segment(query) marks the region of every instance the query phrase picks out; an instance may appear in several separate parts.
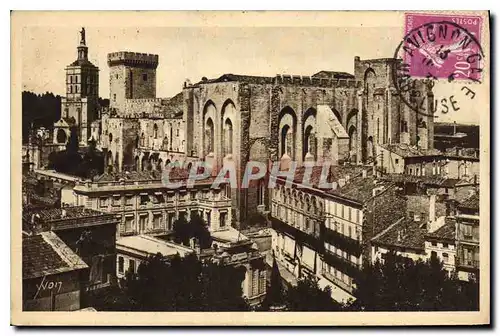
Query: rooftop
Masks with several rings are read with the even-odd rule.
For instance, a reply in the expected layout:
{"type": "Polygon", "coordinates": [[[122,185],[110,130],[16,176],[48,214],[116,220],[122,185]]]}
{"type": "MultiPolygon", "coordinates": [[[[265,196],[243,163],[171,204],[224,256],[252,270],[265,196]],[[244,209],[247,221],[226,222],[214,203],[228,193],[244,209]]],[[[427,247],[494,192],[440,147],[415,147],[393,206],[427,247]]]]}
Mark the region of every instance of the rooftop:
{"type": "MultiPolygon", "coordinates": [[[[327,183],[337,182],[341,179],[345,179],[349,175],[349,179],[358,176],[362,175],[363,170],[367,170],[367,176],[371,175],[372,171],[371,167],[369,168],[357,165],[331,165],[328,171],[327,169],[328,175],[326,178],[327,183]]],[[[319,185],[321,181],[321,174],[323,170],[323,166],[313,166],[312,169],[311,176],[309,181],[312,187],[321,189],[319,185]]],[[[304,175],[306,172],[306,166],[301,166],[296,168],[293,181],[298,184],[302,184],[303,182],[304,175]]],[[[277,179],[282,181],[286,181],[286,177],[282,176],[278,176],[277,179]]]]}
{"type": "Polygon", "coordinates": [[[413,219],[401,218],[395,222],[377,235],[372,240],[373,243],[391,247],[416,250],[424,250],[425,246],[425,240],[424,236],[426,232],[425,226],[422,228],[422,222],[415,222],[413,219]]]}
{"type": "Polygon", "coordinates": [[[181,92],[166,101],[164,105],[162,107],[166,118],[170,118],[171,119],[175,118],[178,119],[182,119],[183,113],[183,93],[181,92]]]}
{"type": "Polygon", "coordinates": [[[326,78],[343,79],[353,79],[356,77],[355,76],[351,74],[346,72],[330,71],[323,70],[316,73],[317,74],[312,75],[312,77],[326,78]]]}
{"type": "Polygon", "coordinates": [[[151,172],[145,171],[133,171],[129,172],[120,172],[112,173],[106,172],[101,175],[94,178],[94,182],[117,182],[122,179],[126,181],[143,181],[156,180],[160,180],[161,177],[158,173],[155,177],[151,172]]]}
{"type": "Polygon", "coordinates": [[[77,59],[68,66],[79,66],[93,68],[97,68],[96,66],[87,59],[77,59]]]}
{"type": "Polygon", "coordinates": [[[464,200],[459,203],[459,206],[462,208],[474,209],[479,210],[479,197],[478,193],[475,193],[471,195],[471,196],[464,200]]]}
{"type": "Polygon", "coordinates": [[[435,175],[427,176],[420,176],[405,174],[385,174],[380,178],[387,181],[391,181],[395,183],[419,183],[436,186],[442,187],[453,188],[456,184],[460,182],[460,179],[453,179],[435,175]]]}
{"type": "Polygon", "coordinates": [[[22,265],[23,279],[29,279],[38,278],[43,276],[62,273],[86,268],[89,266],[77,255],[53,232],[44,232],[38,235],[30,236],[24,236],[22,243],[22,251],[23,263],[22,265]]]}
{"type": "Polygon", "coordinates": [[[344,186],[340,186],[336,189],[328,191],[328,193],[334,195],[354,201],[362,204],[370,200],[375,196],[374,190],[379,190],[379,192],[382,192],[391,186],[391,182],[377,179],[375,176],[371,175],[372,176],[363,177],[358,175],[358,176],[350,178],[348,181],[346,181],[344,186]]]}
{"type": "Polygon", "coordinates": [[[454,219],[452,218],[448,218],[448,216],[445,220],[445,224],[435,231],[426,233],[425,236],[426,240],[428,238],[437,240],[454,241],[455,239],[455,234],[456,224],[454,219]]]}
{"type": "Polygon", "coordinates": [[[122,237],[116,241],[116,245],[117,249],[122,250],[125,248],[133,250],[140,253],[144,253],[148,255],[155,255],[159,253],[166,257],[173,256],[178,254],[182,257],[195,251],[187,247],[173,243],[149,236],[145,235],[137,235],[135,236],[122,237]]]}
{"type": "Polygon", "coordinates": [[[210,79],[202,80],[196,84],[206,84],[224,82],[244,82],[252,84],[272,84],[274,80],[274,77],[260,76],[241,75],[235,74],[226,74],[214,79],[210,79]]]}
{"type": "Polygon", "coordinates": [[[451,148],[447,148],[445,151],[444,155],[447,157],[454,158],[454,157],[461,158],[467,158],[478,159],[479,161],[479,149],[477,148],[470,148],[455,147],[451,148]]]}
{"type": "Polygon", "coordinates": [[[211,232],[211,235],[214,240],[222,242],[229,243],[233,244],[245,241],[248,241],[249,239],[239,231],[231,227],[228,227],[228,228],[224,230],[220,230],[211,232]]]}
{"type": "MultiPolygon", "coordinates": [[[[139,172],[133,171],[128,171],[124,172],[118,172],[110,173],[106,172],[99,176],[94,178],[93,182],[100,183],[120,182],[122,181],[126,183],[135,182],[162,182],[164,172],[156,171],[143,171],[139,172]]],[[[190,173],[190,169],[186,168],[177,167],[173,167],[169,169],[169,174],[168,176],[170,181],[174,181],[187,180],[190,173]]],[[[212,176],[202,180],[196,180],[194,184],[198,184],[210,182],[216,178],[212,176]]]]}
{"type": "Polygon", "coordinates": [[[415,157],[430,156],[436,156],[443,155],[443,153],[436,149],[425,149],[419,148],[406,144],[398,143],[393,144],[384,144],[379,146],[398,155],[405,158],[415,157]]]}
{"type": "Polygon", "coordinates": [[[37,212],[38,218],[43,221],[48,221],[66,219],[80,219],[90,217],[101,216],[106,215],[102,212],[91,209],[86,208],[82,206],[73,206],[71,207],[57,208],[45,209],[37,212]]]}
{"type": "Polygon", "coordinates": [[[23,228],[28,231],[37,230],[47,231],[52,230],[54,231],[68,229],[79,227],[85,227],[115,223],[118,221],[114,215],[108,214],[98,211],[86,208],[82,206],[71,206],[73,207],[37,209],[27,209],[22,213],[23,221],[23,228]]]}

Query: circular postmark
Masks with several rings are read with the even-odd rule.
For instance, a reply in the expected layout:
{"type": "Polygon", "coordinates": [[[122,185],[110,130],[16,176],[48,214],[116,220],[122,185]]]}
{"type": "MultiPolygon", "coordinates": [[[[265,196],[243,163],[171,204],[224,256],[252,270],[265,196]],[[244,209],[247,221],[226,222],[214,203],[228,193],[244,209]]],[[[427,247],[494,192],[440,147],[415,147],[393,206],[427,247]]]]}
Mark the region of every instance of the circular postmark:
{"type": "MultiPolygon", "coordinates": [[[[396,49],[394,57],[396,61],[393,66],[392,77],[394,86],[402,101],[414,111],[419,114],[426,116],[433,116],[439,103],[444,104],[447,98],[429,102],[427,92],[431,91],[438,80],[449,82],[459,81],[480,83],[483,66],[484,54],[480,44],[476,36],[468,30],[454,22],[448,21],[432,21],[418,26],[407,33],[396,49]]],[[[450,103],[454,104],[453,95],[450,99],[450,103]]],[[[464,88],[472,92],[468,87],[462,87],[462,92],[464,88]]],[[[446,106],[446,111],[450,110],[446,106]]]]}

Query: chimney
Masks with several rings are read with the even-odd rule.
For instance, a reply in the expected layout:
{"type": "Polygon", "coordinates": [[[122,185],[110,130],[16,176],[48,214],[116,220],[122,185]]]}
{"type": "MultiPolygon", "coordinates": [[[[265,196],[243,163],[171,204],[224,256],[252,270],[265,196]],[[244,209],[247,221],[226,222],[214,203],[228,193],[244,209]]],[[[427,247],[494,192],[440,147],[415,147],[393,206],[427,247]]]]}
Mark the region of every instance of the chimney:
{"type": "Polygon", "coordinates": [[[436,195],[430,195],[429,198],[429,220],[430,222],[434,222],[436,218],[436,212],[435,208],[436,204],[436,195]]]}
{"type": "Polygon", "coordinates": [[[340,188],[344,186],[345,184],[345,180],[346,179],[342,178],[338,180],[338,185],[340,188]]]}
{"type": "Polygon", "coordinates": [[[61,218],[65,218],[66,216],[66,210],[64,209],[62,209],[61,216],[61,218]]]}
{"type": "Polygon", "coordinates": [[[453,126],[453,135],[456,135],[456,121],[454,121],[453,126]]]}
{"type": "Polygon", "coordinates": [[[363,178],[367,178],[367,171],[368,170],[364,169],[362,171],[362,176],[363,178]]]}

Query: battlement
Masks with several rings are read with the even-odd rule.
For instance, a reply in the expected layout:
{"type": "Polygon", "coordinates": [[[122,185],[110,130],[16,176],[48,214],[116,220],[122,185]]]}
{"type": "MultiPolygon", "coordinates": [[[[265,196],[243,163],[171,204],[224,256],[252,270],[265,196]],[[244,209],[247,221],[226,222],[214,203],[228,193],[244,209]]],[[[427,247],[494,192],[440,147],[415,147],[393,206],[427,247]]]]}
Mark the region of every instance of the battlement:
{"type": "Polygon", "coordinates": [[[107,57],[108,59],[108,66],[120,65],[133,66],[154,68],[155,70],[158,65],[159,61],[159,56],[155,54],[140,53],[134,52],[121,51],[119,52],[109,53],[107,57]]]}
{"type": "Polygon", "coordinates": [[[356,81],[355,79],[346,79],[324,78],[307,76],[293,75],[281,74],[277,74],[274,79],[274,85],[287,85],[310,86],[314,87],[351,88],[356,88],[360,87],[360,81],[356,81]]]}
{"type": "Polygon", "coordinates": [[[131,99],[127,99],[125,100],[125,104],[130,104],[128,105],[135,104],[144,104],[148,103],[159,104],[163,105],[165,101],[165,99],[161,98],[135,98],[131,99]]]}

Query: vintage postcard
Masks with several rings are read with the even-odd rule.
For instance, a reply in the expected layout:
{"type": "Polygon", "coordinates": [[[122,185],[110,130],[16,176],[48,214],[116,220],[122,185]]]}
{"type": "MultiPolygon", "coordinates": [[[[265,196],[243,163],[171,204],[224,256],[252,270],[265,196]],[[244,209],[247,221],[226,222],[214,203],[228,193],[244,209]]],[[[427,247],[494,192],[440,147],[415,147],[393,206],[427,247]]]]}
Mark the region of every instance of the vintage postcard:
{"type": "Polygon", "coordinates": [[[15,325],[331,325],[482,325],[490,323],[490,40],[488,11],[294,12],[12,12],[11,16],[12,34],[12,205],[11,322],[15,325]]]}

